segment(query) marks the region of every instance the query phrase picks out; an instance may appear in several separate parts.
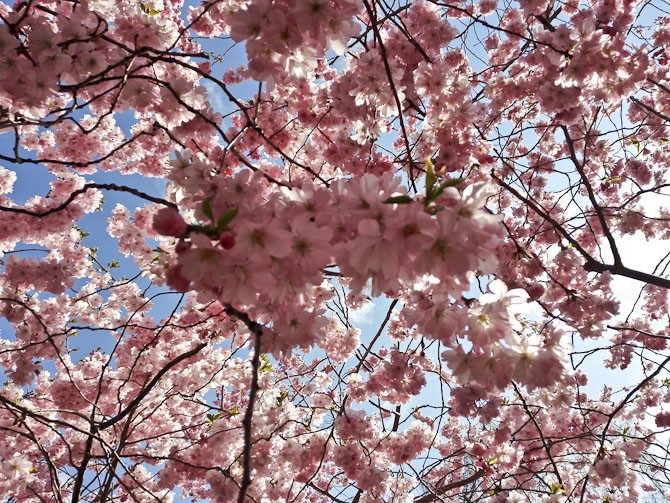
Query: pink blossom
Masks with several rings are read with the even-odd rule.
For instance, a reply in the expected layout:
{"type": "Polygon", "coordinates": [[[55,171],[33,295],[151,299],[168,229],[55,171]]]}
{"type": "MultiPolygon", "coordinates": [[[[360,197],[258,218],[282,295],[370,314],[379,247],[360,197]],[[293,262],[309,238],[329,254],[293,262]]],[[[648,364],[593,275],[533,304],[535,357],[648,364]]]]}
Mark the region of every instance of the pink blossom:
{"type": "Polygon", "coordinates": [[[670,397],[662,366],[669,348],[667,265],[653,250],[670,238],[664,196],[670,183],[668,60],[670,22],[647,3],[619,0],[494,2],[363,2],[359,0],[222,0],[203,2],[82,0],[63,2],[0,2],[0,123],[5,141],[0,142],[0,333],[0,495],[21,502],[61,500],[168,501],[176,494],[190,500],[409,502],[435,500],[545,501],[640,500],[669,474],[659,431],[670,427],[670,415],[661,409],[670,397]],[[638,235],[649,244],[632,252],[627,240],[638,235]]]}
{"type": "Polygon", "coordinates": [[[169,208],[162,208],[154,215],[153,224],[154,229],[160,234],[167,236],[180,237],[186,233],[188,226],[176,209],[167,207],[169,208]]]}
{"type": "Polygon", "coordinates": [[[656,415],[655,422],[658,427],[665,428],[670,427],[670,413],[666,412],[661,412],[656,415]]]}

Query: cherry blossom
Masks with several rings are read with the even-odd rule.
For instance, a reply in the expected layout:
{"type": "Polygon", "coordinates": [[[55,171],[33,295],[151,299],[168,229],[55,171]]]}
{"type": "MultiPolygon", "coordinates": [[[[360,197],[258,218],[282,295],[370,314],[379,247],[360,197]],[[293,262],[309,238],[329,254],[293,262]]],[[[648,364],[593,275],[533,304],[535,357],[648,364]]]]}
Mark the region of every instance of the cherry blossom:
{"type": "Polygon", "coordinates": [[[660,3],[610,0],[588,2],[532,0],[506,5],[488,0],[381,2],[362,0],[244,0],[172,1],[35,0],[0,4],[0,247],[0,494],[16,502],[178,501],[246,502],[647,501],[668,493],[667,435],[670,398],[668,304],[668,146],[670,21],[660,3]]]}

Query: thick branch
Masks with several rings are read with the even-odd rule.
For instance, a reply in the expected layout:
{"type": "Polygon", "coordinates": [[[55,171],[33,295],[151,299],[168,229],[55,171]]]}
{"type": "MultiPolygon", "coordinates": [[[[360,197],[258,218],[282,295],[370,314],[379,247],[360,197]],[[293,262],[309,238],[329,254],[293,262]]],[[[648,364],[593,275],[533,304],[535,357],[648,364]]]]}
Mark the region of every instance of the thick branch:
{"type": "Polygon", "coordinates": [[[613,275],[623,276],[653,285],[668,289],[670,289],[670,280],[659,276],[631,269],[620,264],[614,264],[610,265],[601,263],[594,260],[588,261],[583,266],[586,271],[599,273],[608,272],[613,275]]]}
{"type": "Polygon", "coordinates": [[[416,499],[413,503],[430,503],[437,500],[439,496],[444,494],[453,489],[465,486],[474,482],[484,476],[485,472],[483,469],[479,469],[470,476],[462,480],[451,483],[441,487],[436,491],[422,496],[416,499]]]}
{"type": "Polygon", "coordinates": [[[97,189],[110,190],[130,193],[143,199],[156,203],[176,208],[175,204],[162,198],[152,196],[132,187],[122,186],[114,184],[94,183],[87,183],[80,189],[73,191],[67,199],[57,206],[43,211],[35,211],[27,210],[23,208],[7,207],[0,206],[0,211],[24,214],[39,218],[53,214],[63,210],[68,206],[80,195],[86,192],[90,189],[97,189]]]}
{"type": "Polygon", "coordinates": [[[254,353],[252,359],[252,374],[249,395],[249,399],[243,420],[244,436],[244,449],[242,454],[243,474],[237,501],[243,503],[245,499],[247,491],[251,483],[251,461],[252,431],[253,411],[259,387],[258,380],[261,351],[261,342],[263,331],[263,327],[258,323],[252,320],[247,314],[240,311],[227,304],[224,308],[227,314],[235,317],[243,321],[254,335],[254,353]]]}

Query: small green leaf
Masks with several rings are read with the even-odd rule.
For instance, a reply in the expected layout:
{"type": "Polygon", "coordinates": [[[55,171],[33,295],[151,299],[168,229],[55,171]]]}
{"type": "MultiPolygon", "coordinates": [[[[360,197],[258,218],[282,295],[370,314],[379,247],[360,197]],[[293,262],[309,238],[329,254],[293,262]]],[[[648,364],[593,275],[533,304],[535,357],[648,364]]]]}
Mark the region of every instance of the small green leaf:
{"type": "Polygon", "coordinates": [[[425,166],[426,164],[426,195],[427,199],[431,200],[435,199],[431,197],[433,187],[437,179],[434,170],[434,165],[430,159],[426,159],[425,166]]]}
{"type": "Polygon", "coordinates": [[[150,16],[154,16],[160,13],[160,11],[151,8],[150,5],[144,4],[146,3],[141,3],[140,5],[143,12],[150,15],[150,16]]]}
{"type": "Polygon", "coordinates": [[[212,423],[217,420],[220,416],[220,413],[212,414],[208,413],[207,416],[207,421],[208,423],[212,423]]]}
{"type": "Polygon", "coordinates": [[[201,208],[204,215],[208,217],[211,221],[214,221],[212,203],[211,199],[207,199],[203,201],[201,208]]]}
{"type": "Polygon", "coordinates": [[[272,371],[272,368],[269,363],[269,359],[266,355],[262,354],[261,356],[260,354],[260,358],[263,362],[263,363],[259,369],[259,372],[268,372],[272,371]]]}
{"type": "Polygon", "coordinates": [[[216,225],[218,231],[223,231],[233,219],[237,216],[238,212],[239,211],[235,208],[224,211],[220,216],[217,221],[217,227],[216,225]]]}
{"type": "Polygon", "coordinates": [[[566,491],[563,487],[563,484],[554,484],[552,483],[550,487],[551,493],[552,494],[559,494],[563,495],[568,493],[566,491]]]}
{"type": "Polygon", "coordinates": [[[487,461],[488,465],[494,465],[498,460],[497,456],[492,458],[487,461]]]}
{"type": "Polygon", "coordinates": [[[636,138],[633,138],[629,141],[631,141],[631,144],[635,145],[637,149],[637,153],[640,154],[640,151],[641,153],[643,147],[642,146],[641,142],[636,138]]]}
{"type": "Polygon", "coordinates": [[[411,203],[413,200],[412,196],[406,195],[401,195],[397,196],[394,196],[390,197],[383,201],[384,204],[407,204],[411,203]]]}
{"type": "Polygon", "coordinates": [[[75,225],[73,225],[72,228],[79,233],[80,236],[79,241],[80,241],[89,236],[91,234],[87,232],[75,225]]]}
{"type": "Polygon", "coordinates": [[[109,269],[116,268],[120,267],[119,262],[115,260],[112,260],[109,265],[109,269]]]}
{"type": "Polygon", "coordinates": [[[279,395],[276,400],[278,406],[281,406],[288,396],[288,392],[286,391],[281,391],[279,395]]]}
{"type": "Polygon", "coordinates": [[[239,414],[239,410],[237,406],[234,406],[227,412],[232,416],[239,414]]]}

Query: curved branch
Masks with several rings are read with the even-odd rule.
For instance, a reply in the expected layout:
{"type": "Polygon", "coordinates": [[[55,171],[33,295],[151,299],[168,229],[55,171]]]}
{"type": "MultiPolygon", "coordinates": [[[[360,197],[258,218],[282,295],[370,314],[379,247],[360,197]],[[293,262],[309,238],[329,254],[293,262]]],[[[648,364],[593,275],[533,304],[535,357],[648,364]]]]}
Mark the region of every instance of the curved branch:
{"type": "Polygon", "coordinates": [[[430,503],[436,501],[442,495],[453,489],[465,486],[474,482],[483,477],[486,473],[484,469],[480,469],[468,477],[459,481],[453,482],[442,487],[441,487],[436,491],[422,496],[414,500],[414,503],[430,503]]]}
{"type": "Polygon", "coordinates": [[[22,208],[6,207],[0,205],[0,211],[23,214],[39,218],[47,216],[56,213],[65,209],[80,195],[91,189],[97,189],[110,190],[129,193],[146,200],[156,203],[165,205],[176,209],[178,205],[163,198],[152,196],[132,187],[122,186],[116,184],[94,183],[87,183],[80,189],[73,191],[67,199],[59,205],[44,211],[33,211],[22,208]]]}

